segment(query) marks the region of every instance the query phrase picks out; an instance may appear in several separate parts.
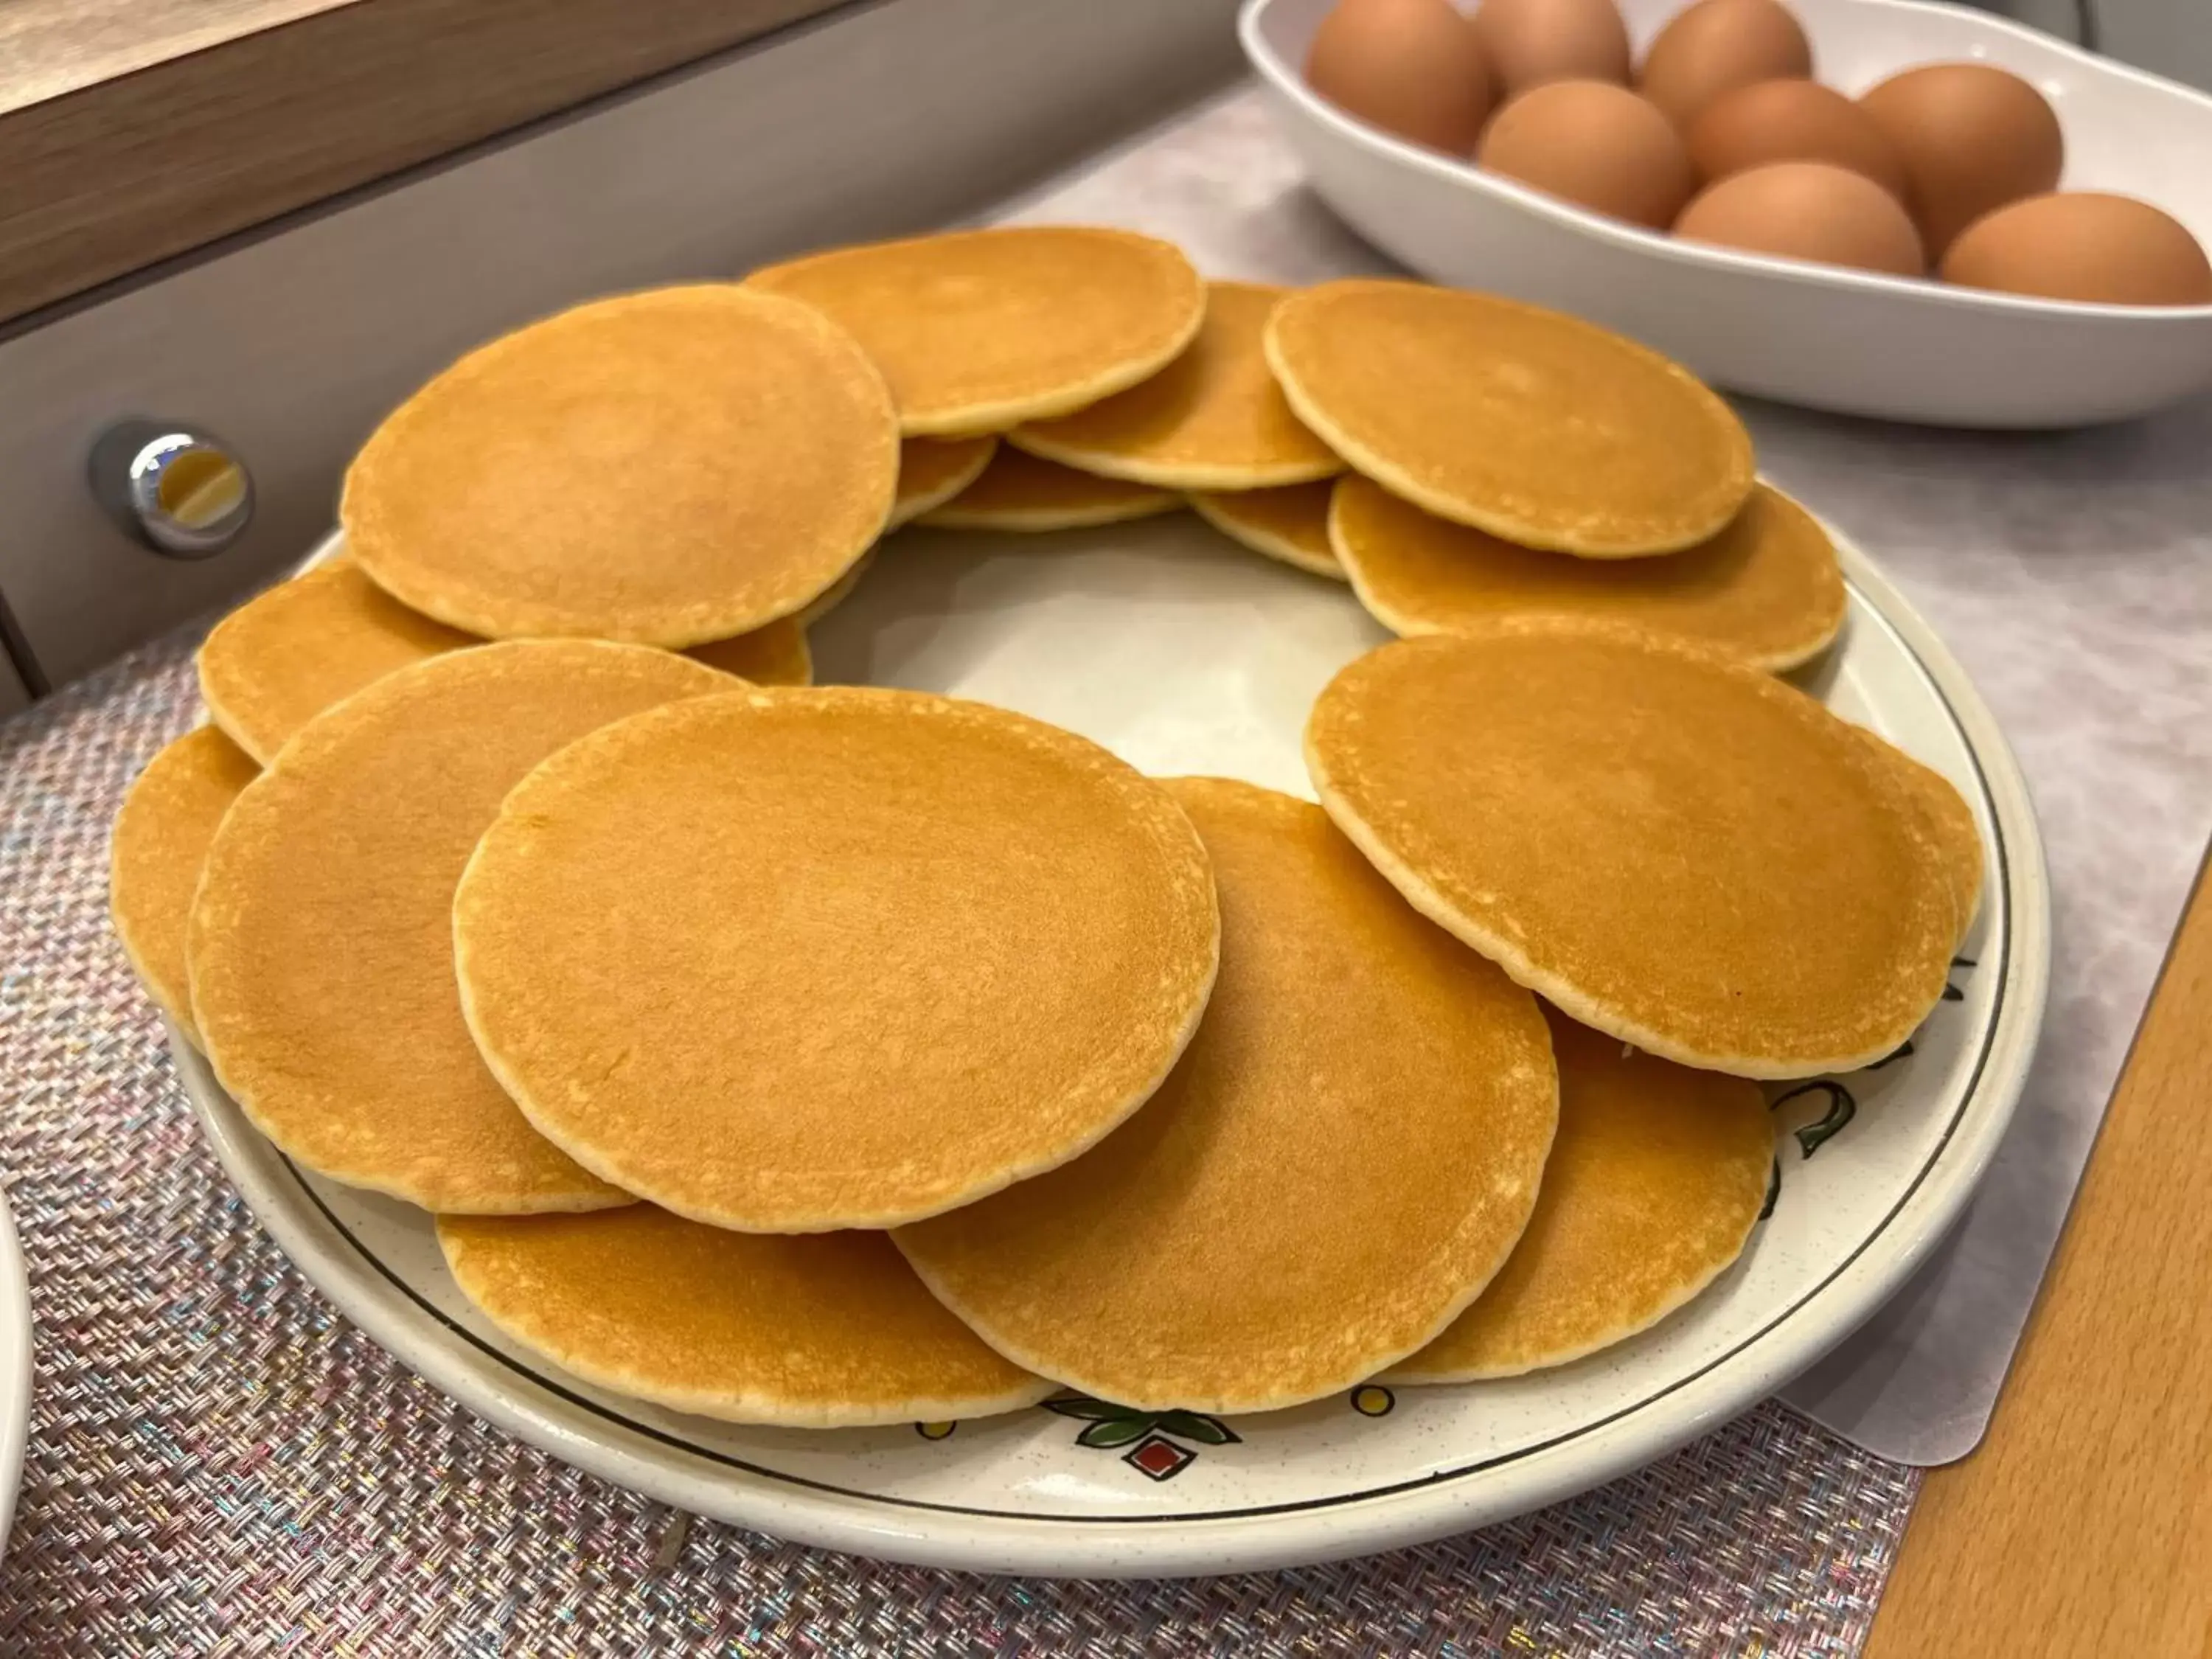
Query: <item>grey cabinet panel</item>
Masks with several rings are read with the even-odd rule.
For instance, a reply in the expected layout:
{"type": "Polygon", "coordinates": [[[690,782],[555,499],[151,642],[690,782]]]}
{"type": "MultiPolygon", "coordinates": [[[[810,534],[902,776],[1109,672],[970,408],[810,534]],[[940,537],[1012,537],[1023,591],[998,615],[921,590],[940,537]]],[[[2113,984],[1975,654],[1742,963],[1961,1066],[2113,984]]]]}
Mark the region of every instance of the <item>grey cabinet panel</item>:
{"type": "Polygon", "coordinates": [[[2212,4],[2206,0],[2088,0],[2095,19],[2098,49],[2110,55],[2161,76],[2212,89],[2212,4]]]}

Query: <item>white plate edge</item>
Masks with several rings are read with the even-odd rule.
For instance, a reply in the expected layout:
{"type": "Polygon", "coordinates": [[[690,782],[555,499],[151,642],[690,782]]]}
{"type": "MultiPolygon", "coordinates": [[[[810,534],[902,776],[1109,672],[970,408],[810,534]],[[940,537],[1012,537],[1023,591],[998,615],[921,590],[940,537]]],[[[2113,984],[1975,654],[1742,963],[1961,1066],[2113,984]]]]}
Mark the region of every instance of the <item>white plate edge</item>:
{"type": "MultiPolygon", "coordinates": [[[[187,1085],[194,1111],[243,1198],[301,1273],[374,1340],[441,1392],[521,1439],[617,1484],[677,1506],[798,1541],[917,1565],[969,1571],[1097,1577],[1179,1576],[1282,1568],[1370,1553],[1506,1519],[1588,1490],[1659,1458],[1749,1408],[1843,1340],[1902,1286],[1971,1200],[2014,1113],[2039,1038],[2050,975],[2048,875],[2032,799],[2010,746],[1960,663],[1870,557],[1830,525],[1846,577],[1935,684],[1978,763],[2007,848],[2007,995],[1987,1042],[1988,1059],[1954,1132],[1879,1235],[1891,1248],[1848,1263],[1765,1336],[1571,1446],[1521,1454],[1510,1473],[1483,1479],[1482,1472],[1320,1507],[1200,1520],[1173,1516],[1097,1523],[913,1507],[917,1522],[902,1525],[896,1510],[824,1491],[796,1494],[740,1474],[705,1474],[675,1467],[642,1436],[610,1424],[583,1433],[566,1420],[576,1409],[557,1401],[524,1402],[535,1389],[483,1389],[467,1360],[415,1341],[410,1316],[386,1299],[380,1273],[319,1218],[303,1214],[253,1166],[256,1156],[279,1157],[231,1105],[187,1085]],[[1686,1395],[1695,1405],[1658,1434],[1629,1436],[1624,1425],[1686,1395]],[[1837,1310],[1818,1333],[1799,1333],[1818,1307],[1837,1310]]],[[[315,546],[301,568],[325,560],[343,540],[335,530],[315,546]]],[[[180,1070],[205,1068],[171,1028],[180,1070]]]]}

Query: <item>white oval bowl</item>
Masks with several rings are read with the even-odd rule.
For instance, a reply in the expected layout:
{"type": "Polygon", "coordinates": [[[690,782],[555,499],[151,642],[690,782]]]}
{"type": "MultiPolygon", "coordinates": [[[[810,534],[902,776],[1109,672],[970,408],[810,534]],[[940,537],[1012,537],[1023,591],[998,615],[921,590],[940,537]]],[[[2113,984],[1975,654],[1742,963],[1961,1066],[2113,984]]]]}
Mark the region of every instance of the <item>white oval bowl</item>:
{"type": "MultiPolygon", "coordinates": [[[[1414,270],[1440,283],[1493,291],[1577,313],[1645,341],[1724,386],[1820,409],[1932,423],[2010,428],[2067,426],[2142,415],[2212,384],[2212,307],[2135,307],[2037,300],[1686,243],[1591,212],[1396,138],[1340,112],[1307,88],[1301,71],[1312,35],[1334,0],[1246,0],[1239,34],[1275,117],[1323,199],[1368,240],[1414,270]]],[[[1972,58],[2004,67],[2035,83],[2057,109],[2068,146],[2063,187],[2118,191],[2154,203],[2212,246],[2212,98],[1978,11],[1912,0],[1790,0],[1811,39],[1818,77],[1853,94],[1899,70],[1926,63],[1972,58]]],[[[1638,52],[1686,0],[1620,0],[1638,52]]]]}

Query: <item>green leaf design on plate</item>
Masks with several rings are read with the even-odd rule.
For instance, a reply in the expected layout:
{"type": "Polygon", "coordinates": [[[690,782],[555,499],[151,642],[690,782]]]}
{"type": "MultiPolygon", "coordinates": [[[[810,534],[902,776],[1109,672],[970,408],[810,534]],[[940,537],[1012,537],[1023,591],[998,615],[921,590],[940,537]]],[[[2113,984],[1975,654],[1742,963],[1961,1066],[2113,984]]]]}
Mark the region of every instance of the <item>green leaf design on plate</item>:
{"type": "Polygon", "coordinates": [[[1150,1432],[1152,1425],[1147,1416],[1141,1414],[1126,1418],[1091,1421],[1077,1437],[1078,1445],[1097,1449],[1109,1449],[1131,1443],[1150,1432]]]}
{"type": "Polygon", "coordinates": [[[1772,1215],[1781,1190],[1781,1166],[1778,1154],[1772,1161],[1770,1182],[1765,1198],[1758,1217],[1760,1221],[1768,1218],[1772,1215]]]}
{"type": "Polygon", "coordinates": [[[1098,1422],[1118,1422],[1150,1414],[1137,1412],[1133,1408],[1081,1395],[1053,1398],[1042,1402],[1046,1408],[1063,1416],[1098,1422]]]}
{"type": "Polygon", "coordinates": [[[1218,1419],[1211,1416],[1179,1409],[1160,1413],[1155,1425],[1160,1432],[1210,1445],[1219,1445],[1239,1443],[1241,1437],[1218,1419]]]}

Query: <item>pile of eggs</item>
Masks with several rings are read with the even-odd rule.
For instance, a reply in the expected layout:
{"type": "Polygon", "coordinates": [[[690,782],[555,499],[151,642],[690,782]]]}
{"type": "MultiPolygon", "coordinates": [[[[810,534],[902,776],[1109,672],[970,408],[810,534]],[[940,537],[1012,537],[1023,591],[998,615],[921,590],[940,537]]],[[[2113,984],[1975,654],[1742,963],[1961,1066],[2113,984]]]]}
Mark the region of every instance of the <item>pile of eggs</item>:
{"type": "Polygon", "coordinates": [[[1589,210],[1701,243],[2054,299],[2139,305],[2212,303],[2212,264],[2186,227],[2152,205],[2122,195],[2057,190],[2065,143],[2052,106],[2030,82],[1986,63],[1932,64],[1890,76],[1855,99],[1817,82],[1807,34],[1780,0],[1698,0],[1665,25],[1638,65],[1614,0],[1482,0],[1470,17],[1445,0],[1340,0],[1313,40],[1304,73],[1315,91],[1357,118],[1589,210]]]}

